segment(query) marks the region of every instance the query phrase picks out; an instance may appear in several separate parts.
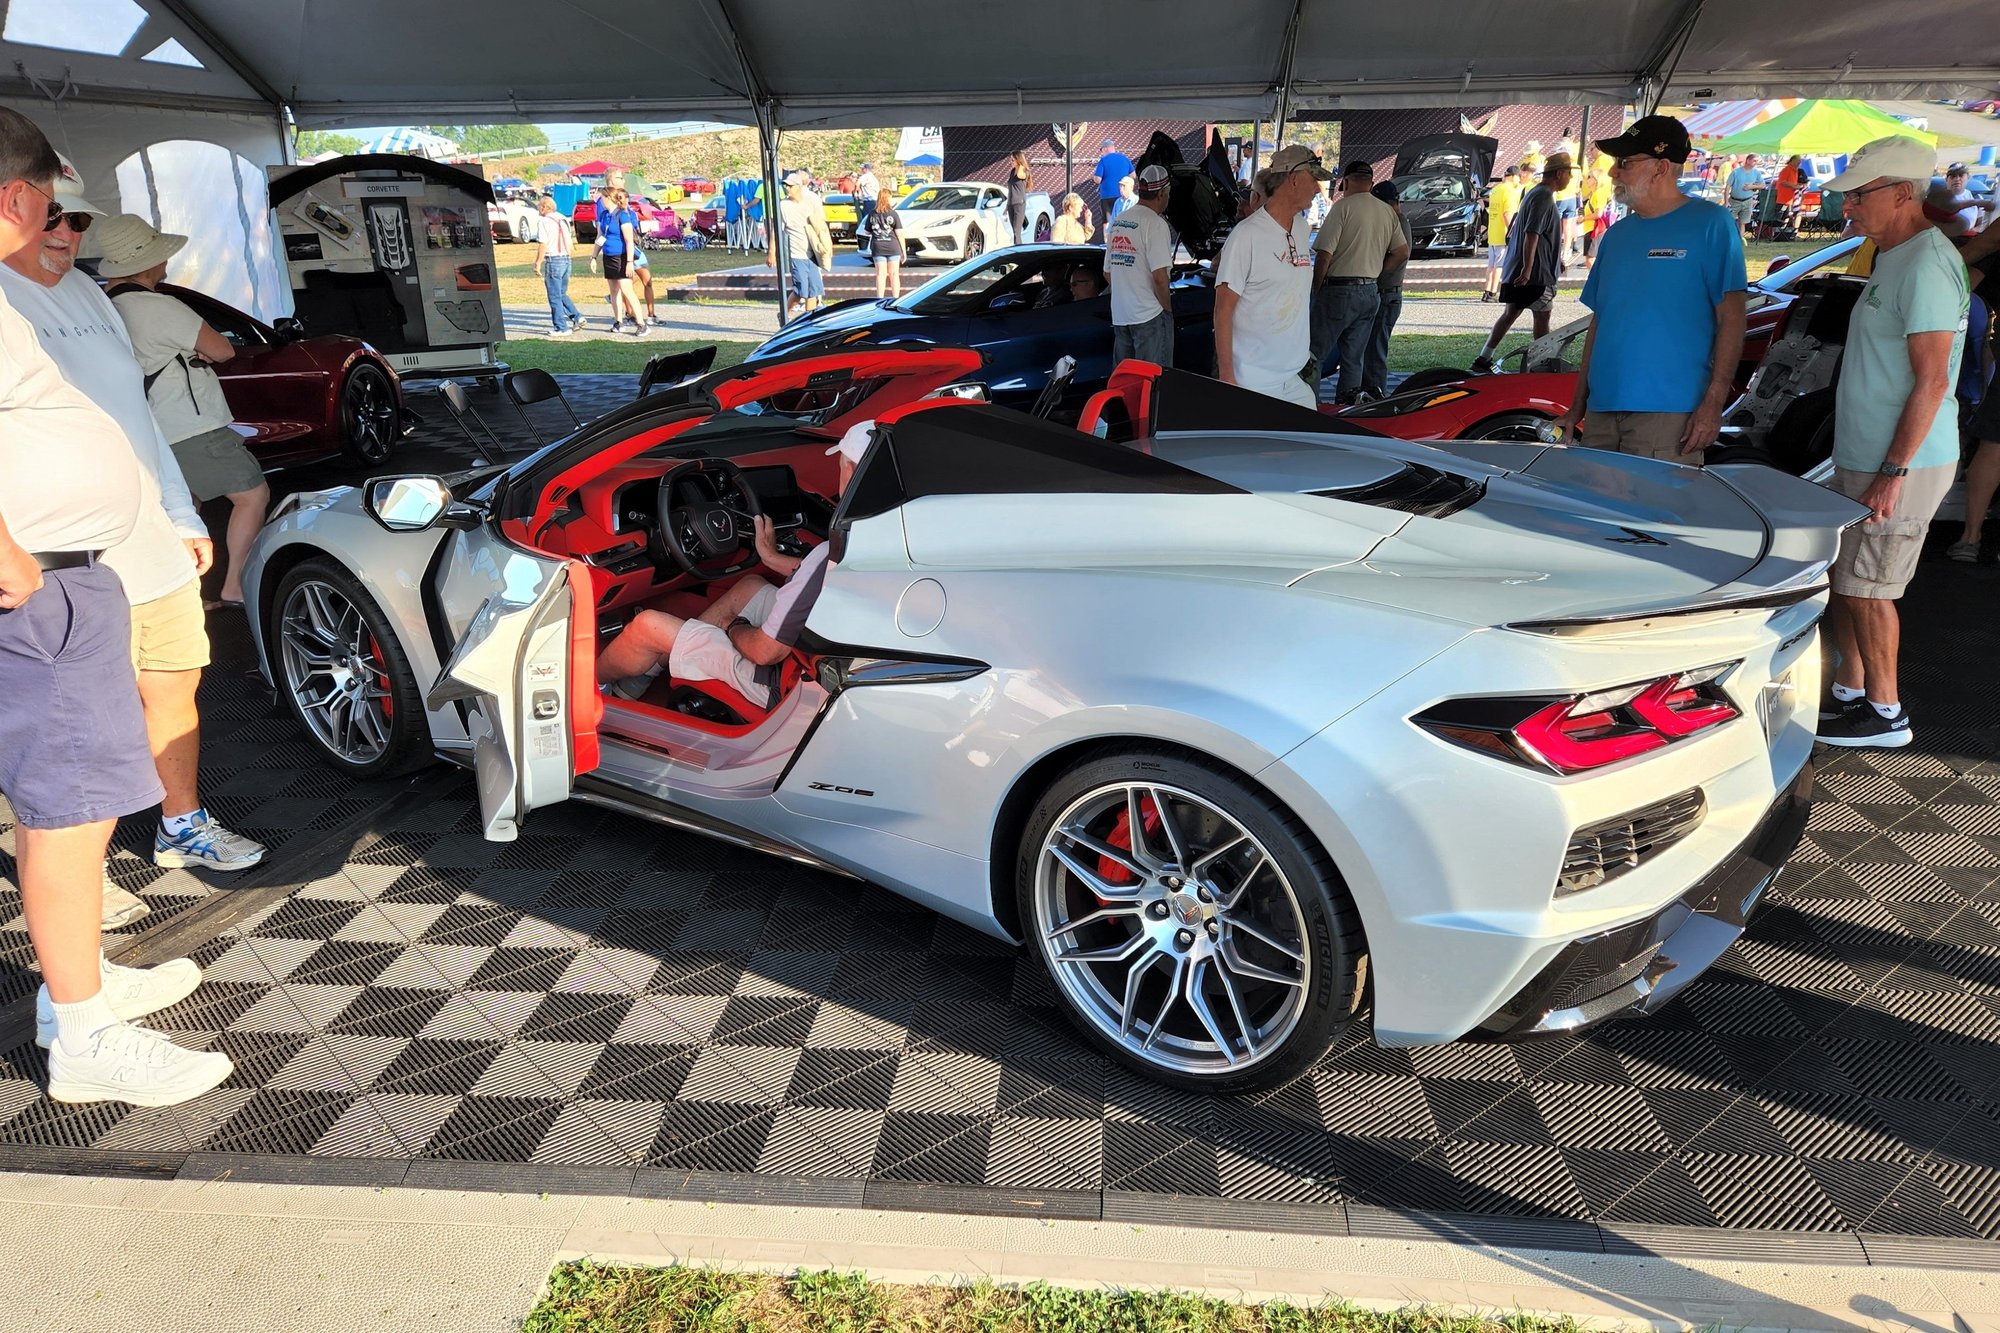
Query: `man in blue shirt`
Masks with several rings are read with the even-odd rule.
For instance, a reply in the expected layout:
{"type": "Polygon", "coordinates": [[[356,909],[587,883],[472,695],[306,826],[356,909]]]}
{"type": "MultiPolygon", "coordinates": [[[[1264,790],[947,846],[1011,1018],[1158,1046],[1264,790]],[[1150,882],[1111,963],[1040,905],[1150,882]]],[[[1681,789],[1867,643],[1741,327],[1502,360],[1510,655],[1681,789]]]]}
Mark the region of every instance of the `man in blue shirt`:
{"type": "Polygon", "coordinates": [[[1102,141],[1103,153],[1097,161],[1093,173],[1099,184],[1097,212],[1097,232],[1101,235],[1111,219],[1111,210],[1120,193],[1119,183],[1124,176],[1136,174],[1134,163],[1128,156],[1117,151],[1113,140],[1108,137],[1102,141]]]}
{"type": "Polygon", "coordinates": [[[1752,223],[1764,184],[1763,174],[1757,169],[1757,157],[1753,154],[1746,156],[1741,164],[1730,172],[1726,179],[1725,186],[1728,209],[1735,218],[1740,229],[1748,229],[1752,223]]]}
{"type": "Polygon", "coordinates": [[[1585,339],[1572,407],[1561,422],[1566,434],[1581,418],[1585,445],[1662,459],[1700,462],[1701,451],[1716,440],[1743,347],[1747,283],[1741,235],[1724,208],[1680,193],[1676,177],[1692,148],[1684,124],[1673,116],[1644,116],[1620,137],[1596,141],[1599,150],[1612,157],[1615,198],[1630,211],[1604,235],[1581,297],[1593,316],[1585,339]]]}

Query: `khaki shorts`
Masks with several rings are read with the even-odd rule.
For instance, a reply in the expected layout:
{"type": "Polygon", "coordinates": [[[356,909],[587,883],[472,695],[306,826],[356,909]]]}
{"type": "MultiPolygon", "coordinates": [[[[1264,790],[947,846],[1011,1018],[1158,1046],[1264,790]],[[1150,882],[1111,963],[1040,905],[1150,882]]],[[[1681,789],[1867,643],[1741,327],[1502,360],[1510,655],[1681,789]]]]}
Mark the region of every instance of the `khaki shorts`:
{"type": "Polygon", "coordinates": [[[231,428],[223,427],[178,441],[171,446],[189,489],[197,500],[204,502],[223,496],[252,490],[265,483],[262,468],[245,446],[241,435],[231,428]]]}
{"type": "MultiPolygon", "coordinates": [[[[684,680],[709,679],[727,682],[752,703],[767,703],[770,690],[756,678],[759,668],[737,651],[723,628],[698,619],[684,621],[677,633],[669,655],[668,670],[672,677],[684,680]]],[[[767,585],[752,596],[742,614],[744,618],[761,627],[775,605],[776,589],[767,585]]]]}
{"type": "Polygon", "coordinates": [[[210,664],[211,658],[199,581],[193,578],[172,593],[131,607],[131,659],[136,671],[176,672],[198,670],[210,664]]]}
{"type": "MultiPolygon", "coordinates": [[[[1831,581],[1835,593],[1855,598],[1894,600],[1902,595],[1915,571],[1929,524],[1956,478],[1955,464],[1913,469],[1905,476],[1895,509],[1888,520],[1859,523],[1843,531],[1831,581]]],[[[1833,488],[1849,498],[1859,499],[1878,474],[1835,467],[1833,488]]]]}
{"type": "Polygon", "coordinates": [[[1699,466],[1703,463],[1703,453],[1681,454],[1681,438],[1690,414],[1632,412],[1591,412],[1584,418],[1579,441],[1589,447],[1699,466]]]}

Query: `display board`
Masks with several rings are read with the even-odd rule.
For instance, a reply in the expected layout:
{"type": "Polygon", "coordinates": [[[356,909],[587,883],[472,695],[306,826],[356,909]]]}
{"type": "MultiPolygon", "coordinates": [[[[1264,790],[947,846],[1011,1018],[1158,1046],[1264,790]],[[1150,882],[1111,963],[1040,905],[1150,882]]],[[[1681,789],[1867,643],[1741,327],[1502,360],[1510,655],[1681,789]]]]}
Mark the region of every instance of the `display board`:
{"type": "Polygon", "coordinates": [[[297,311],[311,332],[345,332],[367,339],[401,375],[479,374],[498,369],[492,348],[504,335],[495,256],[485,208],[493,195],[477,164],[459,167],[401,155],[364,154],[309,165],[268,168],[269,189],[297,311]]]}

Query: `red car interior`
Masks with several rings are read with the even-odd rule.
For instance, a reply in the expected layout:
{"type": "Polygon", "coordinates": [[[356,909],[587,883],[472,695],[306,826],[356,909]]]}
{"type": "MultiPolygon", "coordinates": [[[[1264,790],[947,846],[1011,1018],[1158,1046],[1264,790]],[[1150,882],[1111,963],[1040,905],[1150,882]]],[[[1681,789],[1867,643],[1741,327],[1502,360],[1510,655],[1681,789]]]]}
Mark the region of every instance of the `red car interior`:
{"type": "MultiPolygon", "coordinates": [[[[541,488],[530,519],[503,522],[505,534],[526,547],[568,561],[573,600],[571,665],[579,772],[597,762],[597,727],[607,711],[647,714],[714,736],[741,736],[757,729],[774,710],[753,703],[726,681],[671,679],[664,671],[639,701],[603,697],[596,688],[596,653],[642,610],[655,609],[684,619],[696,616],[741,578],[754,573],[777,585],[783,578],[760,564],[706,582],[655,557],[646,534],[620,522],[619,503],[635,485],[655,488],[668,471],[704,456],[698,442],[659,456],[647,456],[725,415],[755,404],[763,415],[805,417],[774,446],[731,449],[727,460],[742,469],[788,467],[800,492],[811,492],[832,508],[838,487],[838,462],[826,452],[854,423],[871,418],[884,425],[911,413],[969,402],[955,397],[927,398],[938,387],[977,372],[981,357],[966,349],[943,349],[920,355],[855,351],[779,363],[722,380],[707,391],[712,411],[640,430],[569,466],[541,488]],[[880,381],[832,416],[820,416],[870,379],[880,381]]],[[[816,668],[808,654],[796,648],[781,666],[776,705],[816,668]]],[[[805,545],[827,540],[828,534],[801,527],[794,535],[805,545]]]]}

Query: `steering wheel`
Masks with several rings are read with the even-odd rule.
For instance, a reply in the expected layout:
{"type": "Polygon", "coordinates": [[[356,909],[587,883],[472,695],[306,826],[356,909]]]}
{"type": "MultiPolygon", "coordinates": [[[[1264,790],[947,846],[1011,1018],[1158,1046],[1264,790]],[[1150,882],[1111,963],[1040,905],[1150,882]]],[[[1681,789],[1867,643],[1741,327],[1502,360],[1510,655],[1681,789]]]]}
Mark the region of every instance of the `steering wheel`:
{"type": "Polygon", "coordinates": [[[705,581],[730,576],[752,567],[758,560],[754,545],[754,520],[763,513],[758,497],[735,464],[722,459],[698,458],[675,465],[658,480],[654,519],[648,534],[655,560],[664,566],[669,561],[686,575],[705,581]],[[671,506],[676,486],[697,476],[705,477],[718,500],[671,506]]]}

